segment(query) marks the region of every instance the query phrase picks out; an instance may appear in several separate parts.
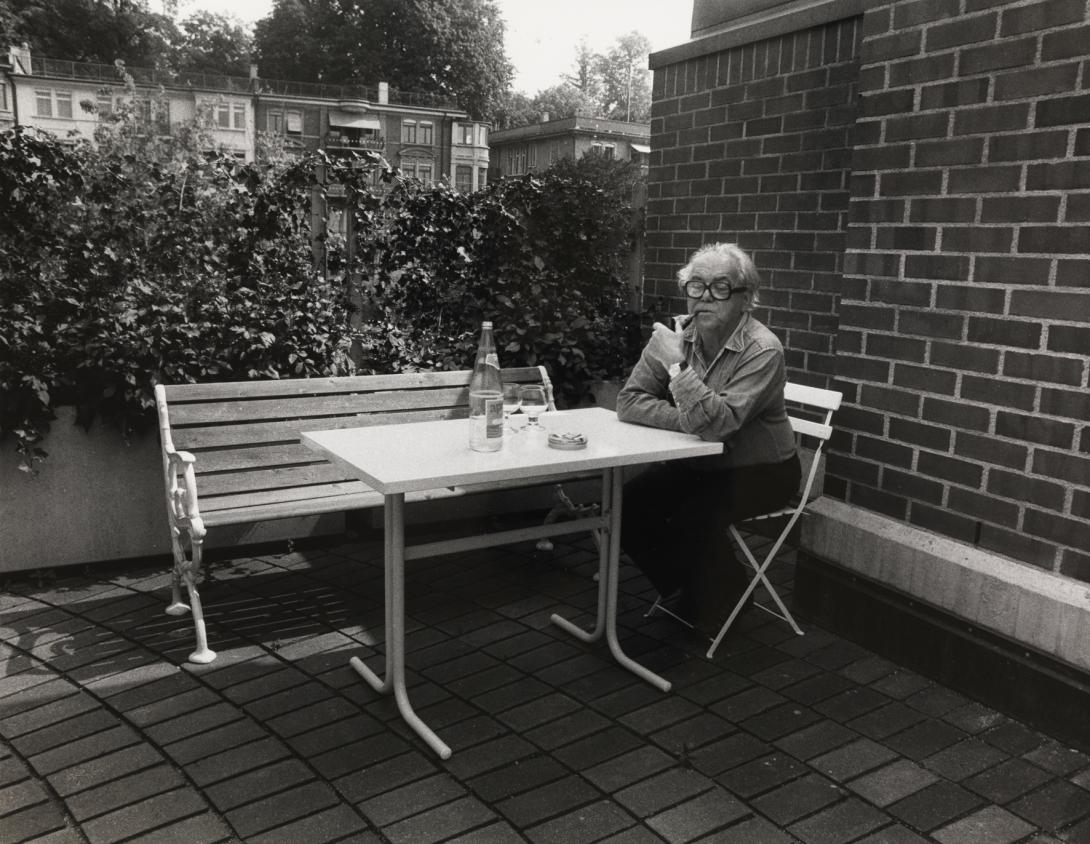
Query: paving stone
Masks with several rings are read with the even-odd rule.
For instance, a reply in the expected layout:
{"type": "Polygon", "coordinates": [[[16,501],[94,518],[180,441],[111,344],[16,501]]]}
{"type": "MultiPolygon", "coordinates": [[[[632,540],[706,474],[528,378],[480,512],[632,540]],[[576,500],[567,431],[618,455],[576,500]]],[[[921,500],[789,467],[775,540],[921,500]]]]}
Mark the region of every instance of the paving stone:
{"type": "Polygon", "coordinates": [[[224,812],[239,806],[262,799],[268,795],[290,787],[300,785],[313,779],[313,773],[298,759],[282,759],[271,764],[236,775],[217,784],[205,788],[205,794],[211,803],[224,812]]]}
{"type": "Polygon", "coordinates": [[[551,750],[612,725],[610,720],[592,710],[581,709],[524,733],[524,738],[546,750],[551,750]]]}
{"type": "Polygon", "coordinates": [[[942,844],[1009,844],[1022,838],[1034,831],[1033,827],[1021,819],[1000,807],[990,806],[934,832],[933,837],[942,844]]]}
{"type": "Polygon", "coordinates": [[[676,756],[689,755],[698,748],[733,733],[736,728],[728,721],[708,712],[701,712],[695,716],[650,734],[650,740],[676,756]]]}
{"type": "Polygon", "coordinates": [[[1027,793],[1051,778],[1051,774],[1020,759],[1007,759],[994,767],[965,780],[962,784],[991,801],[1000,804],[1005,804],[1014,799],[1027,793]]]}
{"type": "Polygon", "coordinates": [[[690,718],[699,713],[700,709],[697,705],[681,697],[675,696],[660,697],[659,700],[647,706],[624,715],[618,720],[627,727],[642,735],[647,735],[690,718]]]}
{"type": "Polygon", "coordinates": [[[382,833],[394,844],[429,844],[443,840],[493,820],[496,816],[491,810],[475,798],[467,796],[414,816],[382,829],[382,833]]]}
{"type": "Polygon", "coordinates": [[[505,766],[469,780],[467,784],[482,800],[494,804],[505,799],[562,779],[569,774],[569,770],[550,756],[540,755],[516,760],[505,766]]]}
{"type": "Polygon", "coordinates": [[[585,844],[592,841],[597,841],[609,835],[634,826],[634,819],[611,801],[600,801],[580,808],[564,816],[551,820],[525,831],[527,838],[535,844],[585,844]]]}
{"type": "Polygon", "coordinates": [[[926,718],[924,714],[898,701],[894,701],[884,706],[848,721],[846,726],[874,740],[879,741],[891,735],[918,723],[926,718]]]}
{"type": "Polygon", "coordinates": [[[895,664],[875,655],[867,655],[839,669],[837,673],[859,684],[871,684],[892,673],[898,668],[895,664]]]}
{"type": "Polygon", "coordinates": [[[0,734],[9,740],[44,728],[56,726],[66,720],[99,708],[100,704],[91,696],[84,693],[76,692],[16,714],[6,714],[0,722],[0,734]]]}
{"type": "Polygon", "coordinates": [[[663,841],[662,837],[644,826],[633,826],[600,840],[597,844],[659,844],[663,841]]]}
{"type": "Polygon", "coordinates": [[[953,745],[923,760],[924,766],[947,779],[960,782],[966,778],[989,768],[1007,758],[1002,751],[978,739],[969,739],[953,745]]]}
{"type": "Polygon", "coordinates": [[[795,733],[806,726],[822,720],[821,716],[809,708],[793,702],[787,702],[760,714],[744,720],[741,724],[747,731],[766,741],[771,741],[789,734],[795,733]]]}
{"type": "Polygon", "coordinates": [[[125,844],[212,844],[232,840],[230,829],[222,819],[210,812],[170,823],[151,832],[128,840],[125,844]]]}
{"type": "Polygon", "coordinates": [[[185,765],[230,748],[240,746],[267,737],[267,733],[257,724],[244,718],[164,746],[161,749],[178,764],[185,765]]]}
{"type": "Polygon", "coordinates": [[[126,726],[117,726],[68,743],[59,747],[31,757],[28,761],[39,774],[47,776],[58,771],[90,760],[118,749],[139,743],[142,739],[134,732],[126,726]]]}
{"type": "Polygon", "coordinates": [[[869,713],[886,705],[890,702],[886,696],[868,687],[854,687],[814,704],[814,709],[823,715],[841,723],[846,723],[862,715],[869,713]]]}
{"type": "Polygon", "coordinates": [[[842,782],[875,768],[895,758],[897,754],[888,748],[868,739],[860,738],[842,747],[810,760],[810,766],[836,780],[842,782]]]}
{"type": "MultiPolygon", "coordinates": [[[[519,694],[524,703],[499,710],[495,717],[513,730],[521,733],[582,708],[579,703],[566,694],[559,692],[551,692],[541,683],[541,689],[536,692],[540,697],[529,699],[529,695],[519,694]]],[[[482,702],[489,711],[497,711],[493,701],[486,700],[482,702]]],[[[532,682],[511,684],[515,686],[533,686],[532,682]]],[[[483,704],[478,698],[478,706],[483,704]]]]}
{"type": "Polygon", "coordinates": [[[998,725],[982,734],[981,739],[1009,753],[1020,755],[1031,751],[1041,746],[1046,737],[1018,722],[1004,718],[998,725]]]}
{"type": "Polygon", "coordinates": [[[61,807],[52,800],[21,809],[1,818],[4,835],[11,841],[27,841],[64,828],[66,822],[64,813],[61,807]]]}
{"type": "Polygon", "coordinates": [[[614,793],[613,798],[636,817],[645,818],[715,787],[715,783],[697,771],[675,767],[667,769],[645,780],[614,793]]]}
{"type": "Polygon", "coordinates": [[[196,792],[187,788],[183,788],[145,799],[137,803],[120,808],[85,822],[81,827],[92,844],[103,844],[116,841],[169,825],[190,816],[206,812],[208,807],[196,792]]]}
{"type": "Polygon", "coordinates": [[[0,788],[0,816],[6,815],[50,800],[50,795],[40,782],[29,778],[18,783],[0,788]]]}
{"type": "Polygon", "coordinates": [[[901,668],[870,684],[872,688],[890,697],[903,700],[931,685],[930,681],[914,672],[901,668]]]}
{"type": "Polygon", "coordinates": [[[807,760],[849,743],[859,737],[853,731],[839,724],[829,721],[820,721],[791,734],[777,739],[773,743],[776,747],[802,760],[807,760]]]}
{"type": "Polygon", "coordinates": [[[536,754],[538,750],[522,737],[513,735],[504,735],[493,740],[458,752],[445,762],[445,767],[462,780],[496,769],[520,759],[536,754]]]}
{"type": "Polygon", "coordinates": [[[723,772],[757,758],[771,753],[775,748],[743,732],[737,732],[720,740],[697,749],[689,755],[689,760],[694,768],[710,776],[715,776],[723,772]]]}
{"type": "Polygon", "coordinates": [[[471,831],[452,839],[448,839],[444,844],[521,844],[527,840],[509,824],[501,821],[471,831]]]}
{"type": "Polygon", "coordinates": [[[6,756],[0,749],[0,787],[4,787],[28,778],[32,775],[28,768],[19,760],[11,756],[6,756]]]}
{"type": "Polygon", "coordinates": [[[808,774],[750,801],[753,808],[759,811],[782,827],[823,808],[843,798],[847,792],[831,781],[816,774],[808,774]]]}
{"type": "Polygon", "coordinates": [[[979,797],[956,784],[940,780],[887,807],[889,813],[913,827],[923,831],[930,831],[980,806],[983,802],[979,797]]]}
{"type": "Polygon", "coordinates": [[[885,739],[884,744],[901,754],[916,761],[920,761],[960,741],[966,737],[964,733],[951,725],[937,719],[927,719],[885,739]]]}
{"type": "Polygon", "coordinates": [[[1073,748],[1065,747],[1052,739],[1048,739],[1037,748],[1027,753],[1022,754],[1022,758],[1043,768],[1059,775],[1064,776],[1090,765],[1090,757],[1073,748]]]}
{"type": "Polygon", "coordinates": [[[340,802],[334,791],[324,782],[309,782],[250,803],[224,813],[225,817],[237,833],[245,839],[253,835],[294,821],[335,805],[340,802]]]}
{"type": "Polygon", "coordinates": [[[582,777],[570,775],[562,779],[553,781],[499,802],[494,806],[502,815],[518,829],[526,829],[548,818],[554,817],[581,806],[588,805],[602,798],[602,793],[582,777]]]}
{"type": "Polygon", "coordinates": [[[66,743],[85,737],[117,725],[118,721],[116,716],[104,709],[92,709],[81,714],[58,723],[52,724],[22,735],[12,740],[12,745],[24,756],[32,756],[66,743]]]}
{"type": "Polygon", "coordinates": [[[186,766],[186,773],[197,786],[208,786],[216,782],[233,777],[269,764],[287,756],[291,752],[282,743],[271,737],[267,737],[202,759],[186,766]]]}
{"type": "Polygon", "coordinates": [[[942,716],[944,720],[972,735],[976,735],[992,728],[1002,722],[1003,716],[994,710],[975,702],[970,702],[947,713],[942,716]]]}
{"type": "Polygon", "coordinates": [[[909,761],[901,759],[893,762],[886,766],[847,783],[848,787],[865,799],[879,807],[885,807],[937,781],[937,777],[932,773],[909,761]]]}
{"type": "Polygon", "coordinates": [[[658,749],[644,746],[601,763],[582,773],[592,783],[604,792],[613,793],[660,772],[677,764],[677,760],[658,749]]]}
{"type": "Polygon", "coordinates": [[[899,824],[885,827],[858,840],[855,844],[927,844],[928,840],[911,830],[899,824]]]}
{"type": "Polygon", "coordinates": [[[86,840],[80,831],[75,826],[67,826],[48,832],[43,835],[26,840],[26,844],[85,844],[86,840]]]}
{"type": "Polygon", "coordinates": [[[1042,829],[1052,831],[1090,814],[1090,792],[1062,780],[1056,780],[1007,805],[1008,809],[1042,829]]]}
{"type": "Polygon", "coordinates": [[[623,728],[615,725],[607,728],[556,750],[553,754],[559,761],[577,770],[581,770],[640,746],[642,742],[639,738],[623,728]]]}
{"type": "Polygon", "coordinates": [[[246,714],[229,702],[217,702],[211,705],[180,715],[145,728],[144,732],[154,742],[165,745],[225,726],[244,719],[246,714]]]}
{"type": "Polygon", "coordinates": [[[379,827],[384,827],[410,816],[451,801],[465,794],[466,790],[459,782],[445,772],[441,772],[395,788],[360,803],[358,808],[372,823],[379,827]]]}
{"type": "Polygon", "coordinates": [[[185,780],[174,768],[162,763],[154,767],[116,779],[110,782],[68,797],[66,801],[67,808],[76,820],[80,821],[136,803],[142,800],[186,785],[185,780]]]}
{"type": "Polygon", "coordinates": [[[646,819],[647,825],[660,834],[665,840],[673,842],[690,841],[707,833],[725,826],[731,822],[749,813],[745,805],[720,789],[713,789],[692,798],[681,804],[656,814],[646,819]]]}
{"type": "Polygon", "coordinates": [[[146,744],[135,744],[115,751],[104,753],[88,760],[56,771],[47,776],[48,783],[62,798],[109,781],[115,778],[119,772],[132,773],[155,766],[163,761],[163,757],[153,746],[146,744]]]}
{"type": "Polygon", "coordinates": [[[888,817],[878,810],[855,798],[849,798],[788,827],[787,831],[807,844],[839,844],[856,839],[888,822],[888,817]]]}
{"type": "Polygon", "coordinates": [[[722,773],[715,777],[717,781],[744,799],[748,799],[804,775],[808,770],[805,765],[785,754],[773,753],[722,773]]]}

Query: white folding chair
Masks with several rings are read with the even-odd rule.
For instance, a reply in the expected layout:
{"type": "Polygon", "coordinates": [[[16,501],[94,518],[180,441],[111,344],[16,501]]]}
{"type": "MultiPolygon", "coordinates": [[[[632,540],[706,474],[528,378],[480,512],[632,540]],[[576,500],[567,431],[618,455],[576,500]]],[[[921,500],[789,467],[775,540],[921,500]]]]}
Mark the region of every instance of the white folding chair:
{"type": "MultiPolygon", "coordinates": [[[[754,572],[753,577],[712,642],[706,657],[712,658],[720,643],[758,585],[763,585],[779,611],[754,603],[759,608],[787,622],[798,635],[804,634],[766,575],[766,571],[778,553],[798,519],[805,513],[819,469],[824,446],[832,434],[831,418],[842,402],[842,393],[793,383],[787,383],[785,389],[789,420],[801,447],[805,439],[817,443],[812,452],[800,448],[800,455],[810,454],[809,467],[804,469],[804,482],[798,498],[791,504],[775,511],[756,516],[739,523],[743,525],[775,519],[786,519],[783,527],[760,563],[734,523],[728,530],[754,572]]],[[[660,610],[684,622],[681,618],[668,610],[658,598],[647,614],[660,610]]]]}

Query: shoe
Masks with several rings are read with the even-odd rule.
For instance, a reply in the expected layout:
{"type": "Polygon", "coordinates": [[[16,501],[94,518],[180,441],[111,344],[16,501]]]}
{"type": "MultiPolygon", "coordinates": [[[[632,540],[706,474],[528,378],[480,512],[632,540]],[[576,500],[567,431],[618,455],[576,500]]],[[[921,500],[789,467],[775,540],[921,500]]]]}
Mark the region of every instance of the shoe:
{"type": "MultiPolygon", "coordinates": [[[[740,592],[733,592],[705,602],[698,607],[693,617],[694,621],[693,626],[713,640],[718,636],[721,629],[733,610],[741,594],[740,592]]],[[[754,598],[752,591],[734,620],[735,624],[743,614],[753,606],[754,598]]]]}

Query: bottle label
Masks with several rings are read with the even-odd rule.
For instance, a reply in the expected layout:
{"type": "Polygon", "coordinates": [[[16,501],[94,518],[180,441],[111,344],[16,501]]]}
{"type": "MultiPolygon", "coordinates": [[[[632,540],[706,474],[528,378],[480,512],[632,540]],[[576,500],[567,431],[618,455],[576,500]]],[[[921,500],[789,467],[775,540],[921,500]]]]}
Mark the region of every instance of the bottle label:
{"type": "Polygon", "coordinates": [[[485,365],[492,368],[499,370],[500,368],[498,356],[498,353],[493,352],[485,355],[485,365]]]}
{"type": "Polygon", "coordinates": [[[485,401],[486,439],[501,439],[503,435],[503,403],[502,398],[490,398],[485,401]]]}

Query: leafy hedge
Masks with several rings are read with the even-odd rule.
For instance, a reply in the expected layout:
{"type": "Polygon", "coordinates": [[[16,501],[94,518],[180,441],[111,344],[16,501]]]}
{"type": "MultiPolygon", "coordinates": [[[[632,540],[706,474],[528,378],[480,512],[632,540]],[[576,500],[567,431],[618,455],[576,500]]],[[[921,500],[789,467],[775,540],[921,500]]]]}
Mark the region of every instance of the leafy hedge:
{"type": "Polygon", "coordinates": [[[96,144],[71,143],[18,127],[0,135],[0,279],[0,437],[12,437],[27,469],[46,454],[40,447],[56,404],[73,403],[83,425],[102,415],[128,433],[154,423],[154,384],[468,367],[472,361],[481,319],[494,319],[504,365],[546,363],[570,401],[586,393],[588,380],[622,373],[639,338],[635,316],[627,312],[626,264],[633,223],[626,203],[577,175],[556,173],[499,182],[468,196],[402,179],[375,159],[329,160],[322,154],[250,164],[204,153],[205,140],[149,150],[138,133],[103,135],[96,144]],[[324,244],[325,235],[314,236],[312,213],[334,183],[347,196],[353,242],[324,244]]]}

